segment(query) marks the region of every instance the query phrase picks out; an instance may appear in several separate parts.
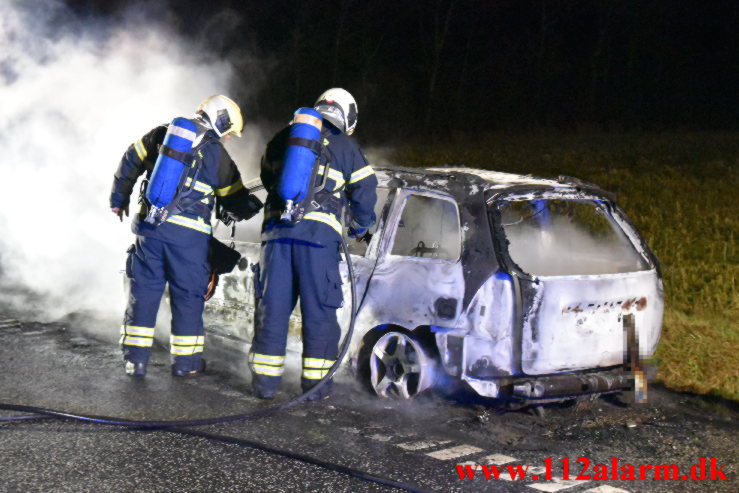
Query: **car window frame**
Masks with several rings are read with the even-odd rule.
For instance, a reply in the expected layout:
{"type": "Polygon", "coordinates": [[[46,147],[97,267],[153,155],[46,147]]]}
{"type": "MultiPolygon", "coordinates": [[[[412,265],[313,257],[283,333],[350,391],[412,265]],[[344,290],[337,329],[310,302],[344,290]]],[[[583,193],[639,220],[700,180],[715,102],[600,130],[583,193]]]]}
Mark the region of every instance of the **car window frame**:
{"type": "Polygon", "coordinates": [[[464,249],[462,223],[459,204],[453,196],[438,192],[409,187],[410,188],[398,188],[395,193],[392,206],[387,219],[379,254],[381,258],[392,260],[398,260],[416,262],[444,264],[452,265],[460,262],[464,249]],[[447,259],[427,257],[417,257],[413,256],[392,254],[391,252],[395,242],[395,238],[401,217],[408,199],[412,195],[418,195],[447,201],[452,203],[455,207],[458,228],[459,254],[456,259],[447,259]]]}
{"type": "MultiPolygon", "coordinates": [[[[566,189],[544,190],[540,188],[532,188],[528,190],[520,189],[494,194],[486,199],[487,214],[492,227],[494,244],[498,261],[508,272],[514,273],[520,278],[534,281],[539,278],[558,277],[568,277],[566,276],[544,276],[532,274],[524,270],[513,261],[508,248],[508,242],[503,225],[495,219],[496,215],[492,212],[493,208],[497,210],[500,202],[530,200],[535,193],[537,198],[546,199],[555,199],[598,202],[602,205],[610,220],[620,227],[634,250],[646,263],[648,267],[644,272],[652,270],[659,270],[658,263],[651,251],[647,249],[641,236],[615,202],[606,197],[592,193],[588,193],[567,187],[566,189]]],[[[594,277],[602,277],[621,274],[590,274],[586,275],[576,275],[583,278],[594,277]]]]}
{"type": "MultiPolygon", "coordinates": [[[[387,190],[387,194],[382,208],[377,215],[375,224],[373,226],[375,230],[369,243],[363,254],[351,252],[351,256],[364,259],[376,259],[379,248],[384,232],[384,226],[388,212],[391,208],[395,193],[395,189],[384,185],[378,185],[376,190],[387,190]]],[[[351,247],[350,242],[357,241],[347,236],[348,224],[343,225],[344,236],[348,246],[351,247]]],[[[377,196],[379,202],[379,194],[377,196]]]]}

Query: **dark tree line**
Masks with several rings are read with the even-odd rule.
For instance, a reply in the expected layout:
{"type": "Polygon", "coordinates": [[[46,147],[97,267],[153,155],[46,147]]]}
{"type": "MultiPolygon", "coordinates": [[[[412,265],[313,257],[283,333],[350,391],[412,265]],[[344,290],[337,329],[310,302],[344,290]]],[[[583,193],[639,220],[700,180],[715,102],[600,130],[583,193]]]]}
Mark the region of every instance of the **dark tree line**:
{"type": "MultiPolygon", "coordinates": [[[[232,60],[243,86],[239,94],[250,114],[283,121],[295,107],[308,104],[324,89],[335,84],[349,89],[358,98],[362,131],[380,135],[412,136],[518,128],[598,126],[609,128],[733,128],[737,125],[739,86],[739,1],[661,0],[275,0],[175,0],[166,12],[180,30],[232,60]]],[[[96,2],[79,0],[72,3],[88,7],[96,2]]]]}

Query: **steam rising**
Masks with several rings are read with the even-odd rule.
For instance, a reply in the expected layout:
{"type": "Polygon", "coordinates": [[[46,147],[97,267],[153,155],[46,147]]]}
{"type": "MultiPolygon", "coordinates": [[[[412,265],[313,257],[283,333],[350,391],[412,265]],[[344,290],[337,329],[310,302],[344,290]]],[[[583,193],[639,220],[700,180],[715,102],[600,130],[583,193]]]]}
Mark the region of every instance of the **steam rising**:
{"type": "MultiPolygon", "coordinates": [[[[195,48],[163,25],[154,23],[139,12],[129,11],[116,26],[100,19],[79,20],[56,0],[30,3],[0,0],[0,148],[3,154],[0,163],[4,186],[0,198],[0,279],[6,300],[11,292],[28,291],[39,295],[43,306],[25,306],[41,316],[54,318],[73,312],[91,312],[96,316],[121,318],[125,300],[121,272],[127,246],[134,241],[127,219],[122,225],[110,211],[108,201],[113,173],[127,146],[159,123],[170,121],[175,116],[189,116],[201,100],[214,93],[229,94],[230,64],[206,58],[195,48]]],[[[237,162],[246,153],[253,159],[260,144],[255,142],[253,129],[247,128],[244,136],[252,146],[234,154],[237,162]]]]}
{"type": "Polygon", "coordinates": [[[541,276],[614,274],[644,270],[647,266],[624,234],[611,223],[594,203],[583,201],[568,201],[550,200],[548,204],[558,204],[545,219],[542,212],[531,214],[516,206],[527,205],[523,202],[509,203],[504,208],[503,221],[511,258],[526,272],[541,276]]]}

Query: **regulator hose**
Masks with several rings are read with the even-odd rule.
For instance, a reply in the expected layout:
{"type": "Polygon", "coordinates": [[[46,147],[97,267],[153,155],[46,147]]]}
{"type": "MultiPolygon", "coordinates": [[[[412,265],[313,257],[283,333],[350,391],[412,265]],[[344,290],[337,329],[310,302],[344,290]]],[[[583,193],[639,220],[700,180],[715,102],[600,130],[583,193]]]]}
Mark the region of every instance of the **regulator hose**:
{"type": "Polygon", "coordinates": [[[31,406],[6,403],[0,403],[0,409],[35,414],[29,415],[0,417],[0,422],[6,422],[45,418],[56,418],[91,422],[108,425],[152,429],[201,426],[218,424],[264,417],[287,409],[307,399],[319,391],[333,376],[340,366],[348,351],[354,330],[357,309],[356,302],[356,287],[351,256],[346,242],[342,236],[341,245],[347,264],[351,295],[351,314],[349,326],[336,360],[327,373],[317,384],[304,393],[282,404],[248,413],[210,418],[189,420],[131,420],[106,416],[76,414],[64,411],[31,406]]]}

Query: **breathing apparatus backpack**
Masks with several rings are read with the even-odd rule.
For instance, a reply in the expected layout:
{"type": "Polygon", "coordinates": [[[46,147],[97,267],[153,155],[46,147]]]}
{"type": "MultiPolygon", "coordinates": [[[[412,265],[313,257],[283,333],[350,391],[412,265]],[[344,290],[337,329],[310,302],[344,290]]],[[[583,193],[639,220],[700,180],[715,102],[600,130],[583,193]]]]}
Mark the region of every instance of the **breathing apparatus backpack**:
{"type": "Polygon", "coordinates": [[[295,111],[290,127],[282,168],[278,182],[277,192],[281,199],[285,201],[285,207],[280,217],[281,221],[297,224],[307,213],[321,208],[320,202],[316,200],[319,193],[323,191],[327,183],[329,162],[327,162],[321,183],[316,184],[318,174],[320,166],[320,157],[325,150],[321,143],[320,136],[322,128],[322,116],[312,108],[302,107],[295,111]]]}
{"type": "Polygon", "coordinates": [[[144,194],[148,208],[148,213],[144,221],[149,224],[157,226],[165,222],[172,212],[181,212],[199,201],[197,197],[191,197],[202,163],[202,159],[198,159],[196,151],[205,141],[205,129],[201,128],[194,122],[186,118],[179,117],[172,120],[168,128],[163,141],[159,148],[159,153],[151,177],[145,185],[146,189],[144,194]],[[197,147],[192,146],[198,141],[197,147]],[[189,177],[191,182],[186,182],[189,177]]]}

